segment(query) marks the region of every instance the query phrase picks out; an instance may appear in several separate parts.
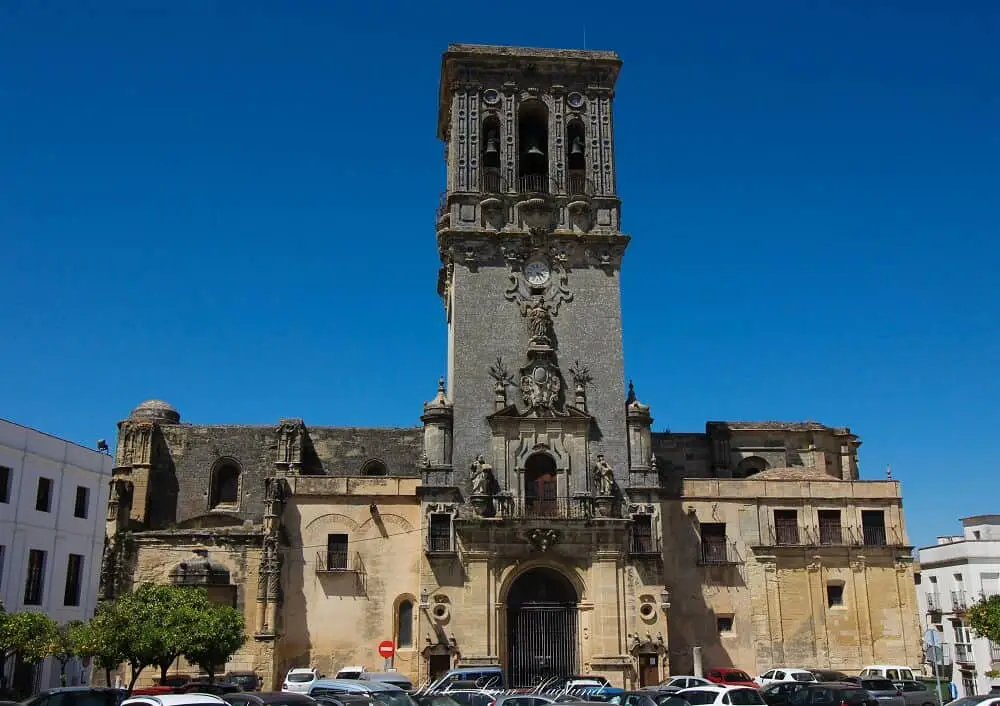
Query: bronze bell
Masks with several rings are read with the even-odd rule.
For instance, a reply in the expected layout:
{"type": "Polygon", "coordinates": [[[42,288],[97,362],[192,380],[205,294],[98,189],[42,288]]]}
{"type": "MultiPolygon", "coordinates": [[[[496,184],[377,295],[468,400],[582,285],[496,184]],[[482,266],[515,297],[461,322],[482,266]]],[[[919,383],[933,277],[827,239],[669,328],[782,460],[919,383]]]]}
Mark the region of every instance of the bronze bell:
{"type": "Polygon", "coordinates": [[[498,141],[496,133],[489,133],[486,140],[485,154],[491,156],[498,155],[499,151],[498,146],[498,141]]]}
{"type": "Polygon", "coordinates": [[[583,138],[579,136],[576,136],[572,138],[570,150],[570,156],[582,156],[584,152],[583,138]]]}
{"type": "Polygon", "coordinates": [[[537,136],[532,136],[528,138],[528,147],[524,154],[534,156],[540,156],[544,157],[545,154],[539,145],[537,136]]]}

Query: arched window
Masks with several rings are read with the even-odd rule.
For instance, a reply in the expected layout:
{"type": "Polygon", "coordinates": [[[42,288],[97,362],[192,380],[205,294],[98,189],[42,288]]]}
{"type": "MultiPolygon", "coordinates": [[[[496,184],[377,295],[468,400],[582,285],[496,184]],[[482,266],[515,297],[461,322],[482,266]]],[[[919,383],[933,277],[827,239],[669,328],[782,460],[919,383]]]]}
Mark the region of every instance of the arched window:
{"type": "Polygon", "coordinates": [[[751,456],[740,461],[734,473],[734,477],[739,478],[746,478],[768,469],[769,465],[765,459],[757,456],[751,456]]]}
{"type": "Polygon", "coordinates": [[[210,494],[210,504],[212,508],[224,507],[231,508],[237,506],[239,502],[239,495],[241,471],[239,466],[233,459],[225,459],[216,464],[213,470],[210,494]]]}
{"type": "Polygon", "coordinates": [[[549,189],[548,172],[548,110],[542,101],[530,100],[521,104],[518,109],[519,175],[521,193],[534,192],[548,193],[549,189]]]}
{"type": "Polygon", "coordinates": [[[385,465],[380,461],[376,459],[371,459],[362,466],[361,473],[365,476],[383,476],[387,475],[387,470],[385,465]]]}
{"type": "Polygon", "coordinates": [[[413,644],[413,602],[409,600],[404,600],[399,603],[397,611],[397,648],[410,648],[413,644]]]}
{"type": "Polygon", "coordinates": [[[504,191],[500,172],[501,162],[500,123],[496,115],[489,115],[483,121],[482,131],[481,180],[482,180],[481,189],[484,193],[496,194],[504,191]]]}
{"type": "Polygon", "coordinates": [[[587,193],[585,131],[583,123],[578,120],[573,120],[567,126],[566,133],[567,189],[568,195],[579,195],[587,193]]]}

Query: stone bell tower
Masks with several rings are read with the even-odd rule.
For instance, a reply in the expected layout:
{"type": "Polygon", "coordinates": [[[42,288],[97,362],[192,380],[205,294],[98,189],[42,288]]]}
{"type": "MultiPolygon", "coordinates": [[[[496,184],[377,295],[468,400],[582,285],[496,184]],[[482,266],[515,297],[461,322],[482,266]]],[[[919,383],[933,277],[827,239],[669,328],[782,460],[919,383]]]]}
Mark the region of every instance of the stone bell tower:
{"type": "Polygon", "coordinates": [[[438,284],[447,314],[449,340],[447,394],[451,419],[451,482],[464,496],[483,495],[524,498],[530,458],[542,455],[545,467],[534,472],[559,498],[601,493],[594,469],[612,469],[619,486],[628,486],[629,463],[620,312],[620,266],[629,238],[620,231],[620,202],[617,195],[612,110],[614,87],[621,62],[614,52],[536,49],[455,44],[443,56],[438,131],[446,147],[447,188],[438,211],[437,239],[442,265],[438,284]],[[493,468],[488,488],[478,471],[486,464],[493,468]]]}

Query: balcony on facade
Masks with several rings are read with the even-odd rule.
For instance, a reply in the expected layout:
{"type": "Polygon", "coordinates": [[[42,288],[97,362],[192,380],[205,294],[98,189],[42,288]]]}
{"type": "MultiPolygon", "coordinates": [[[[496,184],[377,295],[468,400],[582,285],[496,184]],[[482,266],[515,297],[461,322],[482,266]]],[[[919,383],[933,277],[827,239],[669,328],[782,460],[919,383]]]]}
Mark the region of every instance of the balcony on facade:
{"type": "Polygon", "coordinates": [[[451,515],[446,513],[433,513],[429,515],[428,530],[426,538],[425,551],[428,555],[434,556],[451,555],[457,553],[457,550],[451,515]]]}
{"type": "Polygon", "coordinates": [[[360,554],[356,552],[322,551],[316,553],[315,569],[317,573],[363,573],[364,567],[360,554]]]}
{"type": "Polygon", "coordinates": [[[629,554],[633,556],[660,556],[659,544],[653,531],[652,515],[633,515],[633,523],[629,533],[629,554]]]}
{"type": "Polygon", "coordinates": [[[905,544],[897,537],[895,531],[888,531],[884,528],[855,528],[843,526],[839,523],[823,523],[812,526],[803,526],[795,519],[780,519],[776,518],[773,525],[768,527],[762,543],[766,546],[860,547],[901,547],[905,544]]]}
{"type": "Polygon", "coordinates": [[[594,514],[592,506],[592,499],[586,496],[550,497],[527,496],[525,497],[511,497],[506,499],[506,507],[502,509],[504,516],[519,519],[590,519],[594,514]]]}
{"type": "MultiPolygon", "coordinates": [[[[498,169],[485,168],[480,174],[479,187],[481,193],[491,195],[501,195],[513,192],[521,195],[534,194],[557,194],[562,193],[574,199],[594,197],[595,192],[594,182],[587,177],[584,171],[569,170],[562,183],[543,174],[525,174],[517,178],[512,189],[498,169]]],[[[447,194],[443,200],[444,208],[438,212],[446,212],[447,194]]]]}
{"type": "Polygon", "coordinates": [[[955,643],[955,661],[961,663],[974,663],[975,660],[974,656],[973,645],[966,643],[955,643]]]}
{"type": "Polygon", "coordinates": [[[929,592],[924,595],[926,595],[927,611],[933,613],[938,613],[942,612],[941,600],[939,594],[935,592],[929,592]]]}
{"type": "Polygon", "coordinates": [[[700,544],[698,562],[701,566],[722,566],[738,564],[741,560],[736,549],[735,542],[725,537],[709,537],[703,536],[700,544]]]}
{"type": "Polygon", "coordinates": [[[951,593],[951,599],[953,612],[958,613],[967,611],[968,606],[968,601],[966,593],[964,590],[953,590],[951,593]]]}

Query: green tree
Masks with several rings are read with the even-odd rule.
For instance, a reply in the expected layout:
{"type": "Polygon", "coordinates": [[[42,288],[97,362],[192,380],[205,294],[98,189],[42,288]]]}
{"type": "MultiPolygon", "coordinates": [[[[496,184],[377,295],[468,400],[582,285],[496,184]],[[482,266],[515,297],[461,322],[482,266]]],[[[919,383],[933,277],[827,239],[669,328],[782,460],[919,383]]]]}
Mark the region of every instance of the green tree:
{"type": "Polygon", "coordinates": [[[114,604],[101,604],[95,615],[89,622],[78,625],[75,630],[75,641],[78,653],[81,657],[93,659],[95,665],[105,672],[107,686],[112,686],[112,673],[122,662],[126,661],[121,638],[116,632],[113,612],[115,608],[114,604]]]}
{"type": "Polygon", "coordinates": [[[196,613],[196,619],[189,631],[189,643],[183,654],[188,661],[199,666],[207,673],[210,682],[214,680],[217,667],[225,663],[245,642],[245,624],[242,614],[230,606],[213,605],[207,609],[196,613]]]}
{"type": "Polygon", "coordinates": [[[60,666],[60,685],[66,686],[66,667],[70,660],[79,656],[78,641],[79,626],[83,625],[82,621],[74,620],[56,626],[50,646],[50,655],[58,661],[60,666]]]}
{"type": "Polygon", "coordinates": [[[34,612],[20,612],[7,615],[3,623],[3,635],[0,639],[0,644],[8,655],[16,655],[29,664],[36,664],[52,654],[52,646],[55,640],[57,629],[56,623],[45,614],[34,612]]]}
{"type": "Polygon", "coordinates": [[[966,615],[969,625],[979,636],[985,637],[996,643],[1000,643],[1000,595],[994,595],[983,599],[968,608],[966,615]]]}
{"type": "Polygon", "coordinates": [[[166,607],[161,626],[162,640],[162,651],[160,656],[154,663],[160,670],[161,683],[167,679],[170,666],[186,651],[190,642],[191,626],[197,622],[200,614],[211,609],[213,605],[204,589],[192,587],[178,588],[180,587],[158,586],[157,590],[166,607]]]}

